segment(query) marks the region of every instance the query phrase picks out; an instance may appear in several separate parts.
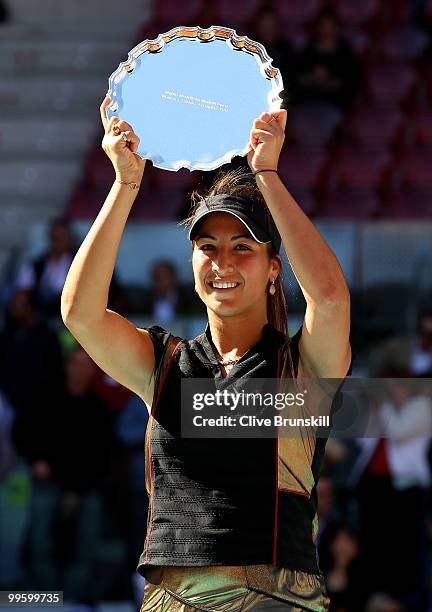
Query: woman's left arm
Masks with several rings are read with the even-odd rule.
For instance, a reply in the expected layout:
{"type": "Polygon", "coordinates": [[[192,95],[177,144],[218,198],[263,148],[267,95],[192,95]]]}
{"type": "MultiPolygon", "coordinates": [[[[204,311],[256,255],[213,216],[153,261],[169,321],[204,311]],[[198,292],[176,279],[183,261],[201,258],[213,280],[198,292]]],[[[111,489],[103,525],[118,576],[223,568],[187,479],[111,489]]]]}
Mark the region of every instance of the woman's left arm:
{"type": "MultiPolygon", "coordinates": [[[[299,349],[303,368],[311,375],[324,378],[339,378],[346,376],[351,359],[351,350],[349,342],[350,324],[350,294],[342,269],[335,255],[320,233],[292,197],[276,172],[264,172],[256,175],[256,182],[265,200],[279,231],[291,266],[305,298],[307,305],[299,349]]],[[[284,140],[287,115],[285,110],[263,113],[254,123],[250,135],[250,151],[248,155],[248,162],[253,172],[263,169],[276,169],[284,140]]]]}

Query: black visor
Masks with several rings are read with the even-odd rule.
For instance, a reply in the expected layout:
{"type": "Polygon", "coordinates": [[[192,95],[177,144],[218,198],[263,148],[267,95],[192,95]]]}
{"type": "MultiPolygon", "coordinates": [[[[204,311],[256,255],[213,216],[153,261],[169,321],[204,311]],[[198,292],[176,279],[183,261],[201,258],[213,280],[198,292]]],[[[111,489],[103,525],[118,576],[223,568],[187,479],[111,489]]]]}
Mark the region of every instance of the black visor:
{"type": "Polygon", "coordinates": [[[271,243],[277,253],[281,245],[281,238],[271,215],[263,205],[248,200],[242,197],[220,194],[221,195],[211,196],[203,201],[198,207],[193,220],[189,229],[189,239],[192,240],[196,238],[201,220],[209,214],[213,212],[227,212],[238,218],[246,227],[253,238],[260,243],[271,243]]]}

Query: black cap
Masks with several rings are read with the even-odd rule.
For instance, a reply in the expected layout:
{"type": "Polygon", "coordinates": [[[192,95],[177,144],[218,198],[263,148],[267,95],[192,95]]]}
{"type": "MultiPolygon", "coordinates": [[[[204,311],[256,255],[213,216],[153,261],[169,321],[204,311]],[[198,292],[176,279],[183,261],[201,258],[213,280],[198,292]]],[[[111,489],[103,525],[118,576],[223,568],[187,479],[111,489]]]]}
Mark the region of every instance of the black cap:
{"type": "Polygon", "coordinates": [[[192,240],[197,236],[199,221],[212,212],[227,212],[238,218],[246,227],[254,239],[260,243],[272,243],[276,252],[280,252],[281,238],[269,211],[262,204],[254,202],[238,196],[221,194],[206,198],[198,207],[195,213],[193,220],[189,229],[189,239],[192,240]]]}

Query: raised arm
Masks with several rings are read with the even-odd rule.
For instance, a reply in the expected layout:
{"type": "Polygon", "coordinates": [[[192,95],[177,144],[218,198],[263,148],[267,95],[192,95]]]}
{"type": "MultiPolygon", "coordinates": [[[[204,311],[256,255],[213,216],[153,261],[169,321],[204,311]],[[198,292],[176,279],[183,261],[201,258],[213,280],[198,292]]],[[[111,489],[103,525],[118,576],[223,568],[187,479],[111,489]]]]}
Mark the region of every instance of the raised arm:
{"type": "Polygon", "coordinates": [[[135,154],[140,140],[128,123],[115,117],[108,122],[106,112],[110,99],[106,97],[101,106],[101,117],[105,132],[102,145],[113,165],[116,177],[112,187],[97,217],[77,253],[73,261],[66,279],[61,298],[61,314],[65,324],[77,340],[100,367],[113,378],[139,395],[150,406],[152,398],[152,376],[155,362],[152,341],[147,331],[139,329],[123,317],[107,308],[109,288],[123,231],[143,176],[145,161],[135,154]]]}
{"type": "MultiPolygon", "coordinates": [[[[341,267],[334,253],[316,228],[290,194],[276,172],[264,172],[256,175],[257,184],[265,200],[279,231],[291,266],[305,298],[307,305],[301,338],[299,344],[300,359],[305,375],[327,378],[337,378],[346,376],[351,358],[351,350],[349,342],[350,320],[350,299],[349,290],[341,267]]],[[[247,161],[254,172],[263,169],[277,169],[279,157],[283,144],[287,114],[285,109],[271,113],[264,113],[254,122],[250,136],[250,150],[247,161]]]]}

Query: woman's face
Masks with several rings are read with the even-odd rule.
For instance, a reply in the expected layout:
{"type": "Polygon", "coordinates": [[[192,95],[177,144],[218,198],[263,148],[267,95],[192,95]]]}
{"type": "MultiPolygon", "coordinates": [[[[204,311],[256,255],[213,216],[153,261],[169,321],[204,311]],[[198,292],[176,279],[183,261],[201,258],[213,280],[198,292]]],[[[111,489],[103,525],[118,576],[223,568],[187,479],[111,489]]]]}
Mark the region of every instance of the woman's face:
{"type": "Polygon", "coordinates": [[[276,278],[279,270],[279,258],[270,260],[267,253],[267,245],[256,242],[251,236],[244,224],[231,214],[223,212],[209,214],[201,223],[193,248],[192,261],[196,291],[206,306],[216,314],[223,316],[234,316],[259,307],[266,309],[267,291],[269,280],[276,278]],[[229,283],[229,287],[217,287],[221,283],[229,283]]]}

